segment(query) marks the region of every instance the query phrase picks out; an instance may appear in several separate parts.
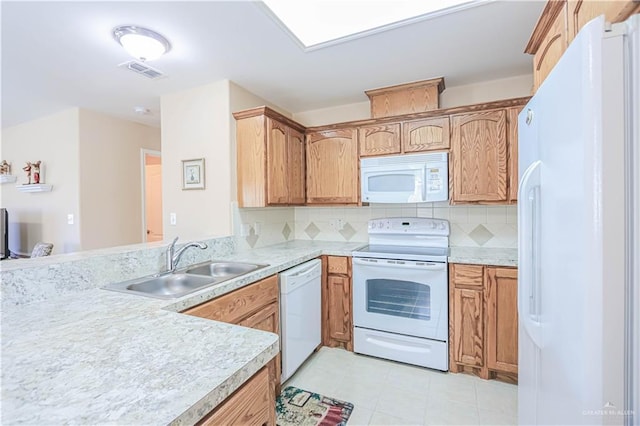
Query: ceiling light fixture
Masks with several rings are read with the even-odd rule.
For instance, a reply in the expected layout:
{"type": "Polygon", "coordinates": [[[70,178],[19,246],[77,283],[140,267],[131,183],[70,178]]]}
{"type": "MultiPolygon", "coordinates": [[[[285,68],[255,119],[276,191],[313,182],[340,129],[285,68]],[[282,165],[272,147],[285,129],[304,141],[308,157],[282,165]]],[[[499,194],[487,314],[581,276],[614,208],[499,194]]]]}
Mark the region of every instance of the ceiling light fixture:
{"type": "Polygon", "coordinates": [[[141,61],[155,60],[171,49],[171,46],[168,40],[160,34],[148,29],[131,25],[115,27],[113,33],[114,39],[119,42],[126,51],[131,55],[141,61]]]}

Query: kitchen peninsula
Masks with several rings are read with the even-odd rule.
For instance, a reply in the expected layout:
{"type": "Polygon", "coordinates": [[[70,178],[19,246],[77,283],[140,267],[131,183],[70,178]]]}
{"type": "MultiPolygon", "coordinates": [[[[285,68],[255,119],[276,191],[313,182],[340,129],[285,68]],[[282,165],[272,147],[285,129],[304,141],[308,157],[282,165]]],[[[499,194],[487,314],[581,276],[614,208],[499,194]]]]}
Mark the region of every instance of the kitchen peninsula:
{"type": "Polygon", "coordinates": [[[2,361],[3,367],[2,424],[43,423],[194,424],[203,417],[271,360],[279,351],[278,337],[274,334],[181,314],[181,311],[322,254],[347,255],[363,243],[292,242],[236,254],[231,237],[204,241],[211,247],[204,253],[188,252],[181,266],[213,258],[268,263],[269,267],[172,301],[168,301],[108,291],[101,288],[117,275],[123,280],[153,272],[154,265],[161,265],[163,246],[159,244],[133,246],[32,260],[2,263],[2,361]]]}

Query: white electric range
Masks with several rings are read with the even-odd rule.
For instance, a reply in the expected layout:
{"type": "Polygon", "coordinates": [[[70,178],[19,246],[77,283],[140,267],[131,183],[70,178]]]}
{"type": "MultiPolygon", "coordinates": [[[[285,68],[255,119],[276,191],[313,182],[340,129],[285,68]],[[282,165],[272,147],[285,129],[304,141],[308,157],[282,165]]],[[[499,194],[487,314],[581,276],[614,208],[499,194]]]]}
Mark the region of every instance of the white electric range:
{"type": "Polygon", "coordinates": [[[448,221],[440,219],[402,217],[402,218],[371,219],[368,226],[369,246],[353,252],[353,301],[354,323],[354,351],[360,353],[445,371],[448,371],[448,266],[447,262],[450,229],[448,221]]]}

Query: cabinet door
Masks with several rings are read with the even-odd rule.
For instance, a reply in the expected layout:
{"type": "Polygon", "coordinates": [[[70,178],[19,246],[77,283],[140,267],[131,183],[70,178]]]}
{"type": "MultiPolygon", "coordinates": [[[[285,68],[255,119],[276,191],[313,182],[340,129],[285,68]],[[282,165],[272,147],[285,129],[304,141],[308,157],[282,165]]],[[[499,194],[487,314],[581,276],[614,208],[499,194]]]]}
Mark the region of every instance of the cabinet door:
{"type": "Polygon", "coordinates": [[[456,362],[475,367],[482,367],[484,364],[483,353],[484,349],[483,334],[483,304],[482,291],[475,290],[454,288],[453,291],[454,300],[453,307],[453,327],[455,331],[453,343],[454,359],[456,362]]]}
{"type": "Polygon", "coordinates": [[[403,135],[402,141],[403,151],[407,153],[434,150],[449,149],[450,145],[450,140],[449,117],[434,118],[411,121],[402,123],[403,135]]]}
{"type": "Polygon", "coordinates": [[[279,334],[279,307],[277,301],[266,306],[259,311],[237,322],[238,325],[279,334]]]}
{"type": "Polygon", "coordinates": [[[535,54],[534,59],[534,90],[538,88],[556,64],[566,49],[567,45],[567,30],[566,26],[567,18],[567,13],[566,8],[564,6],[552,24],[535,54]]]}
{"type": "Polygon", "coordinates": [[[452,161],[453,193],[451,198],[452,202],[507,201],[507,154],[506,131],[506,110],[494,110],[494,111],[460,114],[452,117],[452,128],[453,132],[451,153],[452,161]]]}
{"type": "Polygon", "coordinates": [[[518,181],[518,115],[522,109],[522,107],[513,107],[507,109],[508,139],[508,159],[508,201],[513,202],[517,201],[518,181]]]}
{"type": "Polygon", "coordinates": [[[306,150],[307,166],[307,204],[358,204],[359,193],[358,154],[356,133],[355,129],[339,129],[341,130],[317,132],[308,134],[306,150]]]}
{"type": "Polygon", "coordinates": [[[400,124],[388,124],[386,125],[366,126],[358,128],[358,135],[361,157],[400,153],[400,124]]]}
{"type": "Polygon", "coordinates": [[[328,328],[328,338],[338,341],[344,342],[347,349],[352,350],[351,345],[352,333],[351,280],[348,276],[334,275],[327,275],[327,290],[326,299],[327,312],[326,319],[328,323],[324,325],[328,328]]]}
{"type": "MultiPolygon", "coordinates": [[[[273,302],[254,314],[251,315],[237,322],[238,325],[260,330],[274,333],[279,335],[279,327],[280,323],[279,314],[279,306],[278,302],[273,302]]],[[[269,369],[270,379],[279,394],[281,374],[281,356],[280,353],[271,362],[272,364],[269,369]]]]}
{"type": "Polygon", "coordinates": [[[513,373],[518,373],[518,326],[517,303],[517,268],[505,268],[487,267],[485,271],[486,288],[485,292],[487,315],[487,332],[486,336],[487,358],[487,367],[492,370],[513,373]]]}
{"type": "Polygon", "coordinates": [[[267,117],[267,203],[270,205],[287,204],[289,199],[288,190],[289,181],[288,174],[288,153],[287,138],[288,128],[277,121],[267,117]]]}
{"type": "Polygon", "coordinates": [[[305,181],[306,177],[305,168],[305,157],[304,134],[289,127],[289,135],[288,139],[289,153],[288,171],[289,175],[288,191],[289,195],[289,203],[303,205],[305,202],[305,181]]]}
{"type": "Polygon", "coordinates": [[[259,426],[265,425],[275,426],[275,396],[273,391],[271,390],[267,368],[263,368],[250,379],[213,411],[198,423],[199,426],[236,425],[259,426]]]}

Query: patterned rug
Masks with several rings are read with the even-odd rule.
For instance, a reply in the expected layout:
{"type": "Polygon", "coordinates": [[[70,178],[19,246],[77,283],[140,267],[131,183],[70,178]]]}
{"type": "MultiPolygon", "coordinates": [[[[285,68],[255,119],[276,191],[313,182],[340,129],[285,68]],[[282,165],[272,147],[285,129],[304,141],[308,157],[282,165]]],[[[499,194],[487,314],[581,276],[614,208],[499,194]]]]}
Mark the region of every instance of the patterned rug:
{"type": "Polygon", "coordinates": [[[287,386],[276,400],[276,425],[281,426],[345,426],[352,412],[354,407],[351,403],[334,399],[300,389],[292,386],[287,386]]]}

